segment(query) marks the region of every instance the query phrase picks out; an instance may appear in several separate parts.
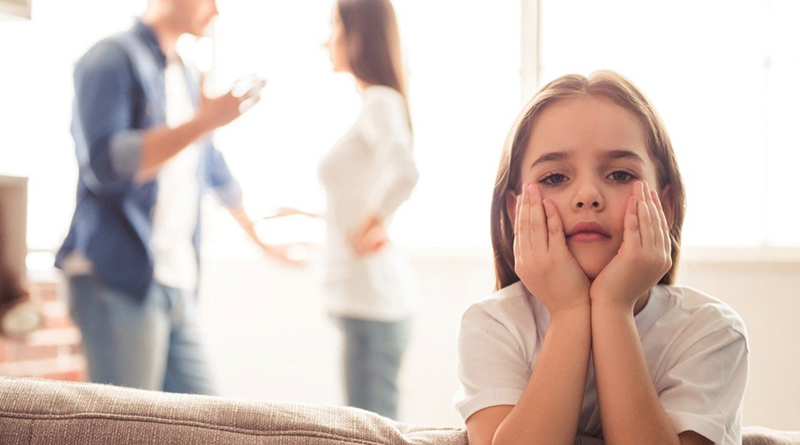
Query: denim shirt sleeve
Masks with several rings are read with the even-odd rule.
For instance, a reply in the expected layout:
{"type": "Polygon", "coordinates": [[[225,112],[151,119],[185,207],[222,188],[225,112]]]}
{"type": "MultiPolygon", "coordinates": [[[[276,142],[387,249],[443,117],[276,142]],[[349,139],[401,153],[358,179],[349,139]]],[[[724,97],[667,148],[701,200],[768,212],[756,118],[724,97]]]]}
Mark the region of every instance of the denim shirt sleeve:
{"type": "Polygon", "coordinates": [[[222,203],[230,209],[234,209],[240,206],[242,202],[242,190],[238,183],[233,177],[221,153],[210,143],[210,142],[208,143],[209,157],[209,162],[207,170],[207,179],[208,183],[222,203]]]}
{"type": "Polygon", "coordinates": [[[133,75],[131,63],[125,51],[112,41],[107,40],[96,44],[76,65],[74,74],[75,98],[73,122],[73,132],[75,136],[82,176],[89,187],[99,194],[112,192],[121,183],[125,184],[132,180],[139,168],[142,146],[142,130],[133,129],[134,116],[133,75]]]}

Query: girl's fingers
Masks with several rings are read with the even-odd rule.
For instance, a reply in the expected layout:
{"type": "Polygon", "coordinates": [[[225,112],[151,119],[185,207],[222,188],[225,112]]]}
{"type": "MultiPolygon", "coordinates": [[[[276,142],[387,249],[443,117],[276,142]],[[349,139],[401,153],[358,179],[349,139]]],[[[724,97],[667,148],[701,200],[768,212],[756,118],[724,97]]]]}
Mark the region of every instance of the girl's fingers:
{"type": "Polygon", "coordinates": [[[661,229],[663,235],[664,247],[667,252],[671,254],[671,240],[669,227],[665,213],[659,196],[657,192],[653,191],[653,197],[657,210],[660,223],[661,229]]]}
{"type": "Polygon", "coordinates": [[[518,236],[520,229],[519,220],[520,222],[520,212],[522,200],[522,195],[518,194],[516,197],[515,217],[513,223],[513,232],[515,237],[518,236]]]}
{"type": "Polygon", "coordinates": [[[623,242],[622,246],[630,248],[640,248],[642,245],[642,239],[641,239],[638,214],[638,198],[635,196],[631,196],[628,200],[628,204],[626,209],[624,221],[623,242]]]}
{"type": "Polygon", "coordinates": [[[563,249],[566,249],[566,241],[562,222],[560,216],[556,207],[552,201],[548,199],[543,199],[542,204],[546,215],[548,232],[548,250],[551,251],[563,249]]]}
{"type": "Polygon", "coordinates": [[[531,235],[530,230],[530,194],[526,186],[523,186],[519,215],[518,219],[519,223],[519,232],[518,234],[520,242],[520,252],[528,251],[530,248],[530,239],[531,235]]]}
{"type": "Polygon", "coordinates": [[[536,184],[530,184],[529,186],[531,203],[530,210],[531,234],[531,238],[530,242],[532,247],[535,251],[543,252],[547,251],[548,236],[547,229],[547,223],[542,204],[542,199],[541,194],[536,184]]]}
{"type": "Polygon", "coordinates": [[[647,196],[649,194],[646,190],[646,186],[644,182],[638,182],[638,199],[639,197],[638,208],[638,215],[642,244],[642,246],[647,248],[654,245],[654,234],[647,196]]]}
{"type": "Polygon", "coordinates": [[[516,196],[516,210],[514,216],[515,216],[513,224],[514,224],[514,234],[513,251],[515,258],[520,256],[520,222],[522,197],[521,193],[516,196]]]}
{"type": "Polygon", "coordinates": [[[645,188],[648,205],[647,205],[653,229],[653,245],[660,249],[663,245],[663,234],[657,207],[654,201],[654,197],[653,195],[654,191],[649,188],[649,184],[645,182],[646,190],[645,188]]]}

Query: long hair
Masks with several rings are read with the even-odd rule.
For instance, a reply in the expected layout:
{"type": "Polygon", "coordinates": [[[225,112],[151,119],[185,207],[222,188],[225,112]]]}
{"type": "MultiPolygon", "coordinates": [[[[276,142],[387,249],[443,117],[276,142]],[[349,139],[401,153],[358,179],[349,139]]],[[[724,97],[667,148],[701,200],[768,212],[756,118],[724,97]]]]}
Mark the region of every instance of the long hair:
{"type": "Polygon", "coordinates": [[[349,64],[353,74],[356,78],[370,85],[380,85],[392,88],[399,92],[408,104],[407,89],[398,26],[393,6],[389,0],[338,0],[337,7],[343,26],[349,64]]]}
{"type": "Polygon", "coordinates": [[[606,98],[637,116],[645,130],[648,153],[655,163],[657,171],[658,189],[668,185],[669,198],[673,205],[672,224],[670,232],[672,268],[659,280],[659,284],[673,284],[676,278],[680,249],[681,234],[685,211],[685,191],[672,146],[663,122],[648,99],[627,79],[613,71],[596,71],[588,77],[574,74],[559,77],[545,86],[527,103],[510,130],[502,153],[495,184],[491,208],[491,234],[494,257],[497,290],[519,281],[514,269],[513,239],[513,224],[508,215],[506,195],[510,191],[520,192],[520,168],[530,138],[534,121],[548,106],[562,99],[586,95],[606,98]]]}

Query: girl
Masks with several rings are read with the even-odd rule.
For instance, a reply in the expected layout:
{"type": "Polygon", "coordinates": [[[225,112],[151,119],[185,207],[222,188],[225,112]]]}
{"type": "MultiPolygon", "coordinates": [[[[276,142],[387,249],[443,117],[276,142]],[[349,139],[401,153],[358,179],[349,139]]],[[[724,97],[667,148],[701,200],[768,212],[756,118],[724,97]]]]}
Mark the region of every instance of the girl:
{"type": "Polygon", "coordinates": [[[501,160],[493,197],[491,216],[497,292],[490,298],[471,306],[463,317],[459,340],[459,374],[461,386],[455,405],[466,422],[471,445],[518,443],[572,444],[577,434],[603,437],[609,444],[738,444],[741,440],[741,405],[747,375],[748,349],[743,321],[728,305],[695,290],[674,285],[684,211],[684,188],[669,138],[653,106],[629,81],[614,72],[602,71],[587,77],[568,74],[548,84],[529,102],[512,128],[501,160]]]}
{"type": "Polygon", "coordinates": [[[355,78],[364,100],[360,116],[353,126],[321,161],[318,173],[327,193],[327,238],[325,272],[325,287],[329,311],[341,327],[344,341],[344,372],[347,403],[392,418],[397,418],[398,390],[397,381],[401,359],[407,345],[410,331],[411,297],[409,268],[404,257],[388,241],[384,227],[395,211],[409,196],[417,181],[418,173],[411,155],[411,131],[401,59],[399,35],[391,3],[387,0],[339,0],[333,12],[331,35],[327,43],[334,71],[351,73],[355,78]]]}

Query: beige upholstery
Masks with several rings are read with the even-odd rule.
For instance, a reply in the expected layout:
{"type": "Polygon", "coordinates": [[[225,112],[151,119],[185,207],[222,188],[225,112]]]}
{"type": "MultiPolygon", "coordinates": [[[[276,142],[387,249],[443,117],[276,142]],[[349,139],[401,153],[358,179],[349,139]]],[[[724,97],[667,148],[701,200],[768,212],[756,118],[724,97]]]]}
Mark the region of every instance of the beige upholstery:
{"type": "MultiPolygon", "coordinates": [[[[199,444],[275,445],[282,444],[307,445],[356,444],[416,444],[467,445],[466,432],[458,429],[416,427],[398,423],[368,412],[352,408],[270,403],[211,397],[161,393],[101,385],[0,377],[0,445],[38,445],[199,444]]],[[[760,429],[744,443],[750,445],[800,444],[799,436],[760,429]],[[782,437],[785,441],[773,441],[782,437]]],[[[576,445],[599,445],[602,441],[589,438],[577,438],[576,445]]]]}

